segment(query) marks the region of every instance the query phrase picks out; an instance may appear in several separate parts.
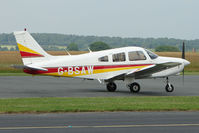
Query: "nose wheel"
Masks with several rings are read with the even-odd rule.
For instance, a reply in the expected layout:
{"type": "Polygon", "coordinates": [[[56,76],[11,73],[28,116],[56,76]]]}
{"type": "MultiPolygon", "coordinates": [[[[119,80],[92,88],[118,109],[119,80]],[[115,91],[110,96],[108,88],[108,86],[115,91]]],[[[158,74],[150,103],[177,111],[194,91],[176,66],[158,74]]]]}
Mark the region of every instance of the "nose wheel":
{"type": "Polygon", "coordinates": [[[174,86],[173,85],[169,83],[169,80],[167,76],[166,80],[167,84],[165,88],[166,91],[169,92],[173,92],[174,90],[174,86]]]}
{"type": "Polygon", "coordinates": [[[106,86],[108,91],[111,92],[115,92],[115,91],[117,88],[116,84],[113,82],[109,82],[106,86]]]}

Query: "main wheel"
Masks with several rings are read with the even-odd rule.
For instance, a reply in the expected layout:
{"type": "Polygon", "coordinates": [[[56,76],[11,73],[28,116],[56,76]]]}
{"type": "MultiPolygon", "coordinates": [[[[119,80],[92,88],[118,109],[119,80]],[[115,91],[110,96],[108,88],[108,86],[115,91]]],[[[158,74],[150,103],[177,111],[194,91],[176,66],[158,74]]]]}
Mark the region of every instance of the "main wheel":
{"type": "Polygon", "coordinates": [[[130,85],[129,87],[131,92],[138,93],[140,90],[140,85],[137,83],[135,82],[131,84],[130,85]]]}
{"type": "Polygon", "coordinates": [[[165,88],[166,91],[169,92],[173,92],[174,91],[174,87],[171,83],[170,86],[168,83],[165,88]]]}
{"type": "Polygon", "coordinates": [[[107,85],[107,90],[110,92],[114,92],[117,88],[116,84],[113,82],[109,82],[107,85]]]}

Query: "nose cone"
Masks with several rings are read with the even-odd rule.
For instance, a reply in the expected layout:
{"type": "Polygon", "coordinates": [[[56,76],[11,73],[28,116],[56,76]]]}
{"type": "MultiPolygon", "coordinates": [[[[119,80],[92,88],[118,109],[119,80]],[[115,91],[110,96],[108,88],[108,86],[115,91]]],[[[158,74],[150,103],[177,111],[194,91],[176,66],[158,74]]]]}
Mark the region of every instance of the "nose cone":
{"type": "Polygon", "coordinates": [[[186,66],[190,64],[190,62],[184,59],[183,62],[185,67],[186,66]]]}

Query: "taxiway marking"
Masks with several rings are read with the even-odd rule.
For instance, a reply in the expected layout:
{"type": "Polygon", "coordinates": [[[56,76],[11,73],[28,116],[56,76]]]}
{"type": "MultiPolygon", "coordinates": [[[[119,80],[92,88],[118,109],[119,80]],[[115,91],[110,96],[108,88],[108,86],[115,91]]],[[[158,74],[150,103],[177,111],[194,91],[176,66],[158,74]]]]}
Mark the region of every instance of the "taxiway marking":
{"type": "Polygon", "coordinates": [[[23,127],[0,127],[0,130],[14,130],[29,129],[53,129],[68,128],[122,128],[137,127],[177,127],[192,126],[199,126],[199,124],[142,124],[144,125],[140,124],[136,124],[134,125],[107,125],[91,126],[93,125],[89,126],[74,126],[70,125],[66,126],[43,126],[39,127],[41,126],[23,127]]]}

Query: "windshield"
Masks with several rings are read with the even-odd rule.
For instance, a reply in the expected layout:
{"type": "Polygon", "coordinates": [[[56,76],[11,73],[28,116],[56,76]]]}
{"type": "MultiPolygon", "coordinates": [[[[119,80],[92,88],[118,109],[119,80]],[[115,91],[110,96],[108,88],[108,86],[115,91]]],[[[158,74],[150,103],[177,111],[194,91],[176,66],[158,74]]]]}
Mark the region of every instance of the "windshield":
{"type": "Polygon", "coordinates": [[[150,57],[151,59],[155,59],[159,56],[150,51],[146,49],[145,50],[150,57]]]}

